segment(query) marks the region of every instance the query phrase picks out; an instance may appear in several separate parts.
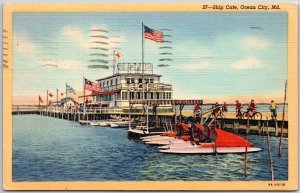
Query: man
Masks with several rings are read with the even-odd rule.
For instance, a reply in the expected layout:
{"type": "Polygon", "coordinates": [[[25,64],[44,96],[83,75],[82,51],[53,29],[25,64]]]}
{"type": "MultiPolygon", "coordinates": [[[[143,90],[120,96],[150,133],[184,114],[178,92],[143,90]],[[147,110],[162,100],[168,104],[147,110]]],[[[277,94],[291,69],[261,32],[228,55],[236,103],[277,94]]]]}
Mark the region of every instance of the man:
{"type": "Polygon", "coordinates": [[[242,105],[237,99],[236,102],[236,117],[242,117],[242,112],[241,111],[242,105]]]}
{"type": "Polygon", "coordinates": [[[253,113],[251,115],[255,112],[256,106],[253,99],[252,99],[249,105],[248,104],[248,109],[249,113],[253,113]]]}
{"type": "Polygon", "coordinates": [[[275,102],[273,101],[275,100],[271,100],[270,107],[271,115],[272,119],[275,119],[276,121],[277,113],[277,106],[275,102]]]}

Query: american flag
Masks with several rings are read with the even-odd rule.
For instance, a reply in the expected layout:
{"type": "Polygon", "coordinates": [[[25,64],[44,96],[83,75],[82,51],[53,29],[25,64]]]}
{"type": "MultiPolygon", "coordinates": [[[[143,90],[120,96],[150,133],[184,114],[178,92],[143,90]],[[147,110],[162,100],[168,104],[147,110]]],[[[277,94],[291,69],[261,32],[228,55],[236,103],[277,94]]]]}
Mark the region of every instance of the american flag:
{"type": "Polygon", "coordinates": [[[91,91],[98,91],[99,93],[100,89],[100,85],[97,83],[91,81],[87,79],[85,79],[85,89],[91,91]]]}
{"type": "MultiPolygon", "coordinates": [[[[69,93],[74,93],[72,94],[76,95],[75,89],[67,84],[66,85],[66,91],[69,93]]],[[[63,94],[62,92],[61,94],[63,94]]]]}
{"type": "Polygon", "coordinates": [[[152,29],[144,25],[144,34],[145,38],[152,40],[156,42],[158,42],[162,43],[164,41],[163,38],[163,33],[157,30],[152,29]]]}

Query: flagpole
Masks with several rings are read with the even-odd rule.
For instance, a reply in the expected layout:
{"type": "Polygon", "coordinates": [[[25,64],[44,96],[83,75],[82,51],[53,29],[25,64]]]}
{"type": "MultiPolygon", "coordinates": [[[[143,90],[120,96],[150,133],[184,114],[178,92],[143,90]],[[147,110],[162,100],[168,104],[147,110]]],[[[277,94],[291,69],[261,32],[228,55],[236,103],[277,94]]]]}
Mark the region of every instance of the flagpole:
{"type": "Polygon", "coordinates": [[[56,97],[56,101],[57,103],[56,102],[58,108],[58,89],[56,89],[57,94],[56,92],[57,96],[56,97]]]}
{"type": "Polygon", "coordinates": [[[145,99],[144,92],[145,92],[144,89],[144,26],[142,21],[142,89],[143,87],[142,93],[142,97],[143,101],[145,99]]]}
{"type": "Polygon", "coordinates": [[[113,50],[113,76],[115,73],[115,50],[113,50]]]}
{"type": "Polygon", "coordinates": [[[47,102],[46,107],[47,115],[48,117],[48,103],[49,105],[48,100],[48,89],[47,92],[47,102]]]}
{"type": "Polygon", "coordinates": [[[83,92],[84,98],[83,96],[84,102],[85,104],[85,77],[83,75],[83,92]]]}
{"type": "Polygon", "coordinates": [[[67,92],[68,94],[67,89],[67,82],[66,85],[66,97],[65,97],[67,101],[67,92]]]}
{"type": "Polygon", "coordinates": [[[40,111],[40,104],[41,96],[39,94],[39,104],[38,108],[40,111]]]}

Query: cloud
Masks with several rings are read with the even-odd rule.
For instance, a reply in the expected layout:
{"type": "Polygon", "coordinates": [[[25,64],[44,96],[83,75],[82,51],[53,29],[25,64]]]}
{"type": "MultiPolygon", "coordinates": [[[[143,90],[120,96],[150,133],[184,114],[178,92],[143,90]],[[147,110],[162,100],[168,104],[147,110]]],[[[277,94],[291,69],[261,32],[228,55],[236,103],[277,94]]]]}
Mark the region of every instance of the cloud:
{"type": "Polygon", "coordinates": [[[82,47],[85,48],[90,48],[89,37],[85,36],[82,32],[81,28],[77,25],[71,25],[69,26],[64,26],[61,31],[61,34],[67,38],[71,41],[78,44],[82,47]]]}
{"type": "Polygon", "coordinates": [[[249,56],[245,58],[237,61],[229,66],[234,69],[246,69],[255,68],[259,68],[263,67],[263,65],[262,61],[257,58],[253,56],[249,56]]]}
{"type": "Polygon", "coordinates": [[[42,64],[43,67],[52,69],[52,68],[69,69],[83,69],[87,67],[87,64],[82,63],[81,61],[73,60],[56,61],[54,60],[45,60],[42,64]]]}
{"type": "Polygon", "coordinates": [[[211,63],[209,59],[204,59],[206,60],[202,60],[200,63],[190,64],[184,65],[184,68],[188,70],[199,70],[206,69],[211,67],[211,63]]]}
{"type": "Polygon", "coordinates": [[[241,40],[240,45],[240,46],[242,49],[259,48],[266,48],[270,46],[270,42],[266,39],[258,37],[249,36],[249,37],[244,38],[246,39],[241,40]]]}
{"type": "Polygon", "coordinates": [[[18,34],[17,34],[14,36],[15,40],[14,39],[16,51],[21,54],[27,55],[34,54],[39,51],[37,44],[32,41],[26,34],[22,33],[18,34]]]}

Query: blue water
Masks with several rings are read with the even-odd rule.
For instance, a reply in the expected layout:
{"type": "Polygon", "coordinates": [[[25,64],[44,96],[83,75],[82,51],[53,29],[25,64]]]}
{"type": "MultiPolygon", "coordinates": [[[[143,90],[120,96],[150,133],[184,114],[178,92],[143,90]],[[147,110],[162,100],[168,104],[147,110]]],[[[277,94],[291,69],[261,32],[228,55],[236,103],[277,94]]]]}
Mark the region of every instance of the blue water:
{"type": "MultiPolygon", "coordinates": [[[[122,129],[87,126],[82,126],[75,122],[35,115],[19,115],[13,117],[13,181],[124,181],[134,181],[151,180],[155,181],[170,180],[189,180],[200,181],[225,180],[229,181],[238,180],[270,180],[269,162],[266,137],[260,136],[248,136],[248,138],[257,147],[265,149],[261,152],[248,154],[248,177],[244,177],[244,155],[236,154],[216,155],[175,155],[159,153],[157,147],[143,144],[141,141],[128,138],[126,129],[122,129]]],[[[287,180],[288,176],[287,161],[288,163],[287,148],[287,138],[283,139],[282,157],[277,157],[279,138],[271,137],[272,150],[275,176],[275,180],[287,180]]]]}

